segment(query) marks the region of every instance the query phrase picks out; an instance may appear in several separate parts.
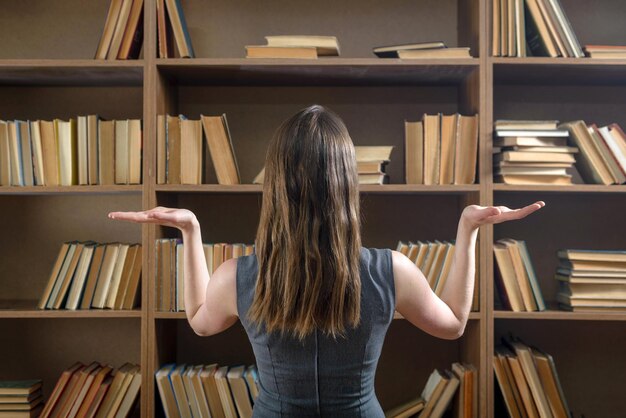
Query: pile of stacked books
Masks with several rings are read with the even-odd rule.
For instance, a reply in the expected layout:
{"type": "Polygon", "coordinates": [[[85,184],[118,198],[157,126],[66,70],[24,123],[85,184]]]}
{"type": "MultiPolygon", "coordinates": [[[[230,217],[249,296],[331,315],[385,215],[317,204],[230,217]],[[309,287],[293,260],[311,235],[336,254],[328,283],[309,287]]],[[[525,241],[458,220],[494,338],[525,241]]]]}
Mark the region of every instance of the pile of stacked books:
{"type": "Polygon", "coordinates": [[[626,46],[622,45],[587,45],[583,48],[587,56],[593,59],[622,59],[626,58],[626,46]]]}
{"type": "Polygon", "coordinates": [[[571,175],[568,171],[572,168],[576,160],[574,156],[578,149],[567,145],[568,130],[558,128],[558,120],[497,120],[495,124],[495,135],[493,152],[494,170],[494,181],[507,184],[552,184],[565,185],[572,184],[571,175]]]}
{"type": "Polygon", "coordinates": [[[494,243],[494,253],[499,274],[495,275],[497,290],[497,294],[504,309],[512,310],[516,312],[527,311],[542,311],[546,308],[533,266],[525,242],[520,240],[508,239],[502,239],[494,243]]]}
{"type": "Polygon", "coordinates": [[[446,46],[444,42],[436,41],[438,42],[428,42],[405,44],[382,46],[373,48],[373,53],[380,58],[422,59],[441,58],[471,58],[469,47],[456,47],[450,48],[446,46]]]}
{"type": "Polygon", "coordinates": [[[534,347],[530,347],[519,340],[503,340],[503,344],[496,347],[493,359],[493,364],[497,382],[503,396],[508,413],[510,417],[523,417],[527,416],[544,417],[571,417],[558,376],[554,361],[550,355],[534,347]]]}
{"type": "Polygon", "coordinates": [[[253,405],[259,394],[258,379],[256,366],[221,367],[217,364],[205,365],[185,365],[167,364],[156,372],[156,381],[166,418],[185,417],[230,417],[251,418],[253,405]]]}
{"type": "Polygon", "coordinates": [[[320,56],[337,56],[341,53],[338,41],[335,36],[312,36],[290,35],[278,35],[276,36],[265,36],[267,45],[250,45],[246,46],[246,58],[287,58],[316,59],[320,56]]]}
{"type": "Polygon", "coordinates": [[[17,381],[0,381],[0,417],[24,418],[38,417],[43,409],[43,405],[42,380],[21,380],[17,381]]]}
{"type": "Polygon", "coordinates": [[[626,251],[602,251],[565,249],[558,252],[559,262],[557,269],[556,278],[559,282],[560,289],[556,299],[562,309],[572,311],[626,311],[626,251]]]}
{"type": "Polygon", "coordinates": [[[385,167],[390,161],[390,156],[394,146],[355,146],[355,150],[357,165],[359,184],[385,184],[390,182],[388,176],[385,172],[385,167]]]}
{"type": "Polygon", "coordinates": [[[477,379],[478,375],[475,367],[470,364],[452,363],[451,371],[435,369],[430,375],[421,395],[404,404],[400,405],[385,413],[386,418],[393,418],[410,417],[419,412],[419,418],[440,418],[449,408],[452,402],[453,416],[463,418],[477,417],[477,396],[478,392],[477,379]]]}

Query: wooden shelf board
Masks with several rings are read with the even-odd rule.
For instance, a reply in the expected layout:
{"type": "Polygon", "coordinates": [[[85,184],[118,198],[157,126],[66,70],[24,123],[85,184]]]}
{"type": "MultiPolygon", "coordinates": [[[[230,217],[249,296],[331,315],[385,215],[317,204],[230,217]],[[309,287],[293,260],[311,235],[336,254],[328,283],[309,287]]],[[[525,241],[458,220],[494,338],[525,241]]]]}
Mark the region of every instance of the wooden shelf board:
{"type": "Polygon", "coordinates": [[[89,309],[90,310],[67,310],[63,309],[55,310],[40,310],[36,308],[38,300],[9,300],[7,301],[0,301],[0,318],[94,318],[137,318],[141,317],[142,313],[140,308],[129,310],[89,309]]]}
{"type": "Polygon", "coordinates": [[[548,310],[541,312],[517,312],[496,310],[493,315],[495,319],[525,319],[548,320],[585,320],[608,321],[626,321],[626,312],[574,312],[554,310],[548,310]]]}
{"type": "Polygon", "coordinates": [[[561,185],[518,185],[494,184],[493,187],[494,192],[537,192],[560,193],[626,193],[626,185],[615,185],[607,186],[603,185],[587,184],[561,185]]]}
{"type": "MultiPolygon", "coordinates": [[[[161,312],[159,311],[154,314],[155,318],[160,319],[187,319],[185,312],[161,312]]],[[[480,319],[480,312],[470,312],[469,317],[470,320],[476,320],[480,319]]],[[[394,315],[394,319],[405,319],[402,315],[395,311],[394,315]]]]}
{"type": "Polygon", "coordinates": [[[26,186],[22,187],[16,186],[4,187],[0,187],[0,195],[43,195],[58,194],[62,195],[83,194],[124,194],[128,193],[137,194],[141,194],[143,186],[139,185],[76,185],[74,186],[26,186]]]}
{"type": "Polygon", "coordinates": [[[144,60],[138,60],[95,60],[73,59],[67,60],[61,59],[57,60],[51,59],[2,59],[0,63],[0,85],[50,85],[73,86],[78,85],[101,86],[113,85],[118,86],[141,86],[143,81],[144,60]]]}
{"type": "MultiPolygon", "coordinates": [[[[418,185],[396,184],[388,184],[384,185],[360,185],[360,192],[366,194],[462,194],[475,192],[479,192],[480,186],[475,184],[471,185],[440,185],[434,186],[418,185]]],[[[232,186],[213,184],[203,184],[199,185],[158,185],[154,188],[157,192],[190,193],[262,193],[262,185],[249,184],[233,185],[232,186]]]]}
{"type": "Polygon", "coordinates": [[[365,58],[321,58],[317,60],[299,59],[287,59],[206,58],[202,59],[157,59],[157,66],[162,74],[179,84],[230,85],[368,85],[445,84],[457,84],[478,68],[479,60],[475,58],[446,60],[442,59],[412,60],[365,58]]]}
{"type": "Polygon", "coordinates": [[[570,84],[581,85],[621,85],[626,84],[626,78],[624,74],[626,70],[626,59],[555,58],[543,57],[510,58],[500,57],[495,57],[488,60],[493,64],[494,84],[535,84],[566,85],[570,84]]]}

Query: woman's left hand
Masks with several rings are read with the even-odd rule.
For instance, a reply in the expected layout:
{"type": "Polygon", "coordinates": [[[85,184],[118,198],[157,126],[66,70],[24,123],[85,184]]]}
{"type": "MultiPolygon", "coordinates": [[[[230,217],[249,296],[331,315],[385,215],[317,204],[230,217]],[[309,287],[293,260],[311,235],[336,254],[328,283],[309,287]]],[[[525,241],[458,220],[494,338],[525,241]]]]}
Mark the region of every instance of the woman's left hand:
{"type": "Polygon", "coordinates": [[[470,227],[474,229],[486,224],[495,224],[513,220],[518,220],[524,218],[534,212],[545,206],[545,202],[541,201],[536,202],[523,208],[515,209],[511,209],[505,206],[488,206],[470,205],[465,208],[462,213],[461,220],[467,223],[470,227]]]}

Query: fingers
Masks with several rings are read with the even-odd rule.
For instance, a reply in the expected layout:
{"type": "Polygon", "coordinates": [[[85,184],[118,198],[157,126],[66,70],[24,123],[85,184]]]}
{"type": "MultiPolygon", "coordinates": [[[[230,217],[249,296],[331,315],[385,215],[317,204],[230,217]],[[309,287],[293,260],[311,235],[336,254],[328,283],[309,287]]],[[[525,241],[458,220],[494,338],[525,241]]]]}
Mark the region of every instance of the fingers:
{"type": "Polygon", "coordinates": [[[505,206],[500,206],[502,214],[493,218],[494,223],[499,223],[512,220],[518,220],[524,218],[534,212],[545,206],[545,202],[541,201],[536,202],[523,208],[517,209],[510,209],[505,206]]]}
{"type": "Polygon", "coordinates": [[[131,222],[148,223],[155,223],[158,221],[148,218],[146,211],[136,212],[122,212],[118,211],[116,212],[110,212],[107,216],[111,219],[131,222]]]}
{"type": "Polygon", "coordinates": [[[177,222],[178,218],[176,214],[172,212],[160,211],[156,211],[152,212],[149,212],[147,215],[148,218],[151,219],[168,222],[175,223],[177,222]]]}

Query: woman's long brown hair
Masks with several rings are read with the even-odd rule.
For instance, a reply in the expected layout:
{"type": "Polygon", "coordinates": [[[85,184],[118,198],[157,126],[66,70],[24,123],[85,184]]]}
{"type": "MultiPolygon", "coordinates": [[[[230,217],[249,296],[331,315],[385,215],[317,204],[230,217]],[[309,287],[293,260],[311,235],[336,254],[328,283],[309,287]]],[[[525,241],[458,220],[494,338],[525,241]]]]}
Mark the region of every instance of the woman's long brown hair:
{"type": "Polygon", "coordinates": [[[360,319],[361,282],[359,272],[359,259],[361,246],[358,183],[354,148],[346,127],[338,116],[321,106],[315,105],[302,110],[283,123],[274,135],[267,152],[261,214],[256,239],[256,251],[259,267],[254,299],[248,313],[249,319],[259,325],[263,324],[267,332],[280,331],[289,333],[301,339],[318,329],[334,337],[344,335],[347,326],[357,327],[360,319]]]}

